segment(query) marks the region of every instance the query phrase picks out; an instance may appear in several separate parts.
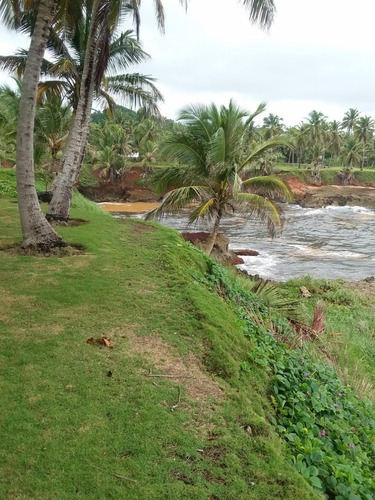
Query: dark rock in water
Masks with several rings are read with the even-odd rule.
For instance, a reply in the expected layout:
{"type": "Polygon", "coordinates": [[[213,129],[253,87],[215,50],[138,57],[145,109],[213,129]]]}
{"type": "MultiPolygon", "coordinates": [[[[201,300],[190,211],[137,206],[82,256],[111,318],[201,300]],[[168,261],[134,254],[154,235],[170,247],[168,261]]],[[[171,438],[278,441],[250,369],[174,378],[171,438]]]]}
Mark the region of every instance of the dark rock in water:
{"type": "Polygon", "coordinates": [[[50,203],[52,199],[53,193],[52,191],[40,191],[42,192],[37,192],[37,195],[40,202],[46,203],[50,203]]]}
{"type": "Polygon", "coordinates": [[[236,255],[237,256],[234,256],[231,262],[232,265],[236,265],[243,264],[244,262],[244,260],[240,257],[236,255]]]}
{"type": "Polygon", "coordinates": [[[363,281],[369,283],[373,282],[374,280],[375,282],[375,277],[373,276],[368,276],[370,277],[366,277],[363,281]]]}
{"type": "Polygon", "coordinates": [[[258,256],[259,254],[259,252],[252,250],[242,249],[244,250],[233,250],[233,253],[237,255],[238,256],[258,256]]]}

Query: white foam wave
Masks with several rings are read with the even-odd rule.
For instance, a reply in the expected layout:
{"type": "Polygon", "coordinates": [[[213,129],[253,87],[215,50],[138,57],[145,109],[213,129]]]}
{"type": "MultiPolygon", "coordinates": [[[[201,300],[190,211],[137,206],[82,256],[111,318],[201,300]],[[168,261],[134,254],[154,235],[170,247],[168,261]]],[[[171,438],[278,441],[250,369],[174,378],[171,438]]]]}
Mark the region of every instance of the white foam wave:
{"type": "Polygon", "coordinates": [[[375,216],[375,210],[366,208],[359,206],[325,206],[327,207],[315,208],[304,208],[300,207],[300,210],[293,210],[295,216],[299,217],[308,216],[313,216],[326,214],[333,213],[339,213],[360,215],[375,216]]]}
{"type": "Polygon", "coordinates": [[[263,278],[269,278],[275,275],[274,269],[278,264],[278,259],[276,255],[266,254],[268,253],[264,253],[257,256],[241,256],[245,263],[237,266],[240,269],[245,271],[249,274],[257,274],[263,278]]]}
{"type": "Polygon", "coordinates": [[[295,257],[318,257],[328,259],[362,259],[368,257],[364,254],[345,250],[341,251],[337,251],[327,250],[322,248],[296,244],[292,244],[291,246],[297,249],[297,252],[292,254],[295,257]]]}

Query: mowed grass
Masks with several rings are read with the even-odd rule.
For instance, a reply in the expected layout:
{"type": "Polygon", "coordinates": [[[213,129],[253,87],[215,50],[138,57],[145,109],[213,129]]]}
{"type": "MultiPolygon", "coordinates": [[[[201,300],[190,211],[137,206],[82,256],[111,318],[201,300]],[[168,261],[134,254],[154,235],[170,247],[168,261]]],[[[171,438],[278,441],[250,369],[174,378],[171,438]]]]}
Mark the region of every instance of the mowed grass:
{"type": "MultiPolygon", "coordinates": [[[[86,225],[57,228],[67,242],[85,245],[85,254],[60,257],[31,257],[0,251],[1,417],[0,498],[9,499],[209,499],[321,499],[287,461],[283,445],[268,421],[274,410],[270,403],[268,375],[259,366],[250,374],[240,371],[241,362],[247,358],[249,343],[242,335],[239,320],[222,299],[198,283],[206,271],[204,259],[173,230],[131,219],[120,223],[80,196],[75,196],[71,216],[88,220],[86,225]],[[103,338],[110,339],[113,348],[86,340],[103,338]]],[[[0,246],[21,241],[15,198],[0,198],[0,246]]]]}

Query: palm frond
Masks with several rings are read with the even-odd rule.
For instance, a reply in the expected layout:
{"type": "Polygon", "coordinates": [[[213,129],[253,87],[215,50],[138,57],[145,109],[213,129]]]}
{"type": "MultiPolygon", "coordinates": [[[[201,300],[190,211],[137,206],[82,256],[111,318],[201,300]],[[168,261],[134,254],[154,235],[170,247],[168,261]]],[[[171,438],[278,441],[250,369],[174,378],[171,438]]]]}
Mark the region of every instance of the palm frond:
{"type": "Polygon", "coordinates": [[[275,16],[276,8],[273,0],[243,0],[242,2],[245,8],[249,9],[249,18],[254,24],[258,24],[261,29],[268,30],[272,24],[275,16]]]}
{"type": "Polygon", "coordinates": [[[155,218],[159,218],[169,213],[172,213],[186,206],[191,203],[195,200],[200,199],[205,195],[205,190],[204,186],[188,186],[171,190],[164,198],[159,206],[153,210],[147,213],[146,220],[155,218]]]}
{"type": "Polygon", "coordinates": [[[279,138],[275,139],[276,138],[272,138],[258,145],[253,149],[251,151],[244,160],[242,160],[240,165],[238,169],[240,171],[245,167],[251,162],[255,160],[259,157],[263,155],[267,150],[280,146],[293,147],[287,140],[279,138]]]}
{"type": "Polygon", "coordinates": [[[226,146],[226,138],[224,129],[221,126],[211,138],[209,150],[208,155],[209,162],[212,164],[217,164],[224,163],[226,160],[227,149],[226,146]]]}
{"type": "Polygon", "coordinates": [[[195,182],[202,179],[192,179],[192,174],[191,169],[184,166],[170,166],[165,168],[156,169],[153,174],[150,181],[156,193],[160,195],[164,193],[171,188],[178,188],[191,185],[192,181],[195,182]]]}
{"type": "Polygon", "coordinates": [[[267,225],[268,232],[271,237],[274,237],[278,228],[281,229],[282,223],[278,208],[268,199],[256,194],[244,193],[240,193],[236,196],[237,208],[241,213],[259,221],[267,225]]]}
{"type": "Polygon", "coordinates": [[[189,223],[193,223],[200,218],[207,218],[212,219],[217,213],[217,198],[210,198],[199,205],[189,216],[189,223]]]}
{"type": "Polygon", "coordinates": [[[21,3],[17,0],[0,0],[0,18],[2,22],[7,28],[11,29],[15,29],[19,28],[21,23],[22,17],[21,3]]]}
{"type": "Polygon", "coordinates": [[[246,121],[246,125],[249,125],[252,121],[253,123],[254,118],[260,114],[265,111],[267,104],[266,102],[261,102],[258,106],[256,110],[252,113],[250,115],[247,119],[246,121]]]}
{"type": "Polygon", "coordinates": [[[140,44],[135,37],[132,36],[132,30],[127,30],[119,35],[110,43],[109,52],[109,56],[107,65],[107,69],[110,73],[115,74],[119,71],[123,71],[132,64],[137,64],[146,60],[150,57],[142,48],[140,44]]]}
{"type": "Polygon", "coordinates": [[[291,202],[293,201],[293,195],[289,187],[280,179],[276,177],[272,176],[256,176],[243,181],[241,186],[245,187],[250,188],[252,192],[268,198],[291,202]]]}
{"type": "Polygon", "coordinates": [[[171,137],[166,140],[161,148],[161,152],[168,157],[181,163],[179,164],[192,166],[192,173],[207,175],[208,171],[206,161],[206,157],[205,144],[191,134],[184,131],[180,132],[178,131],[171,137]]]}
{"type": "Polygon", "coordinates": [[[160,114],[157,104],[158,101],[163,101],[163,96],[154,84],[155,79],[147,75],[144,75],[137,73],[125,74],[106,78],[106,87],[104,90],[109,93],[119,97],[128,105],[142,107],[146,108],[151,114],[160,115],[160,114]]]}

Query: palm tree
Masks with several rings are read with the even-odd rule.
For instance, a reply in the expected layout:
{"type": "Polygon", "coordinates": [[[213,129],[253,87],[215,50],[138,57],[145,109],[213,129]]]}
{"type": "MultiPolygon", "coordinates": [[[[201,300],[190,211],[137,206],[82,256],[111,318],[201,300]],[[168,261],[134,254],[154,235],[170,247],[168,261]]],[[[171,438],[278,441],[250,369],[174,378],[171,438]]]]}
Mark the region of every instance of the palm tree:
{"type": "Polygon", "coordinates": [[[23,240],[22,247],[36,247],[42,249],[48,249],[52,247],[65,245],[61,237],[54,231],[45,218],[39,204],[35,186],[33,152],[34,121],[38,87],[38,83],[44,52],[48,39],[49,33],[56,11],[56,2],[51,0],[41,0],[39,4],[34,28],[31,39],[28,58],[26,62],[19,109],[17,132],[16,164],[18,201],[23,240]]]}
{"type": "Polygon", "coordinates": [[[373,119],[369,116],[365,116],[363,117],[359,117],[354,127],[354,134],[357,139],[362,143],[362,153],[361,166],[361,170],[363,170],[365,161],[366,152],[372,139],[374,135],[375,127],[375,123],[373,119]]]}
{"type": "MultiPolygon", "coordinates": [[[[301,122],[298,126],[290,128],[288,132],[289,138],[292,145],[291,151],[293,152],[296,151],[297,156],[298,168],[300,168],[304,154],[304,152],[308,144],[308,139],[310,128],[307,123],[301,122]]],[[[293,155],[293,163],[294,161],[294,153],[293,155]]]]}
{"type": "Polygon", "coordinates": [[[360,114],[358,110],[359,109],[350,108],[344,115],[344,117],[342,121],[342,126],[343,130],[345,130],[350,134],[352,134],[354,130],[355,126],[360,114]]]}
{"type": "Polygon", "coordinates": [[[361,161],[362,146],[360,142],[358,141],[356,137],[352,136],[348,136],[346,141],[344,143],[342,149],[342,160],[344,165],[351,171],[357,166],[359,166],[361,161]]]}
{"type": "Polygon", "coordinates": [[[48,188],[48,183],[53,177],[53,173],[57,173],[58,169],[58,158],[65,145],[69,130],[72,114],[70,105],[64,102],[60,96],[52,96],[38,106],[36,115],[35,130],[38,141],[38,145],[43,146],[48,151],[49,155],[48,162],[44,165],[45,173],[46,191],[48,188]]]}
{"type": "Polygon", "coordinates": [[[272,140],[256,145],[250,152],[246,143],[246,130],[250,123],[246,119],[251,113],[239,108],[231,101],[228,108],[223,106],[218,108],[213,104],[209,106],[190,106],[182,110],[178,119],[185,124],[186,128],[176,132],[169,138],[164,147],[164,152],[180,164],[165,169],[155,176],[154,182],[157,192],[161,193],[173,186],[156,209],[148,213],[147,218],[157,218],[166,213],[178,210],[197,200],[198,204],[191,212],[189,220],[192,224],[199,219],[213,220],[213,225],[206,250],[209,255],[215,244],[222,217],[237,210],[267,223],[270,234],[275,233],[277,227],[281,227],[280,215],[277,206],[267,198],[271,196],[277,199],[290,200],[291,194],[287,186],[279,179],[272,177],[255,177],[243,181],[244,170],[267,151],[286,142],[279,140],[272,140]],[[243,192],[245,187],[252,192],[243,192]]]}
{"type": "Polygon", "coordinates": [[[92,166],[100,169],[102,175],[106,177],[109,181],[115,181],[121,173],[125,170],[127,157],[132,153],[132,148],[130,142],[130,137],[126,129],[120,125],[116,123],[114,119],[109,119],[99,124],[93,124],[91,128],[89,144],[89,148],[92,166]]]}
{"type": "Polygon", "coordinates": [[[327,129],[326,116],[321,112],[314,110],[309,113],[308,117],[309,133],[312,147],[315,148],[317,154],[323,158],[323,162],[324,164],[325,149],[326,133],[327,129]]]}
{"type": "Polygon", "coordinates": [[[4,160],[7,164],[15,165],[16,140],[17,120],[19,112],[19,103],[22,89],[22,85],[19,80],[15,79],[17,87],[14,89],[7,85],[0,86],[0,164],[1,166],[4,160]]]}
{"type": "Polygon", "coordinates": [[[268,116],[263,119],[263,128],[265,129],[264,138],[267,140],[271,138],[279,135],[283,133],[284,129],[284,125],[282,124],[283,118],[282,118],[277,115],[270,113],[268,116]]]}
{"type": "MultiPolygon", "coordinates": [[[[156,109],[155,100],[162,98],[160,94],[152,83],[152,79],[137,75],[123,75],[104,78],[106,86],[105,90],[100,88],[100,84],[103,80],[104,70],[108,67],[117,69],[120,64],[122,68],[130,62],[139,62],[145,55],[136,42],[132,40],[132,52],[128,48],[124,51],[125,43],[123,36],[120,41],[115,38],[112,50],[106,52],[106,48],[110,47],[116,24],[109,24],[107,18],[112,19],[109,13],[112,7],[110,0],[94,0],[91,16],[93,20],[90,27],[82,76],[79,87],[80,95],[75,112],[66,150],[63,157],[60,173],[47,214],[47,218],[57,220],[68,220],[74,186],[79,174],[89,131],[90,113],[94,96],[94,92],[111,102],[110,92],[126,95],[145,104],[152,104],[156,109]],[[148,85],[149,90],[146,92],[142,91],[141,84],[148,85]],[[103,29],[106,34],[105,39],[102,36],[103,29]],[[104,50],[106,57],[101,57],[104,50]]],[[[126,35],[130,39],[130,32],[126,35]]]]}
{"type": "Polygon", "coordinates": [[[343,141],[341,130],[342,128],[340,122],[334,120],[328,124],[328,149],[331,154],[336,157],[339,155],[341,149],[342,139],[343,141]]]}

